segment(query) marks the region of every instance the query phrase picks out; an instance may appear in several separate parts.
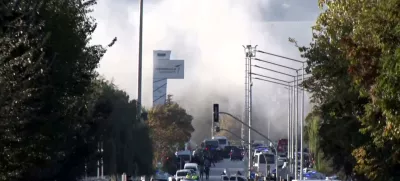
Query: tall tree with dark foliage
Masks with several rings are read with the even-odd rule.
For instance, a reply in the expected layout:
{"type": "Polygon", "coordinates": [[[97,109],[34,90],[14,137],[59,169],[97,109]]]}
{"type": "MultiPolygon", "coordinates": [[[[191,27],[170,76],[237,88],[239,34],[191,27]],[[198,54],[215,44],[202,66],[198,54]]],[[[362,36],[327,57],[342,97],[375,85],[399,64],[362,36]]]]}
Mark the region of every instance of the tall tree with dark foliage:
{"type": "Polygon", "coordinates": [[[93,19],[86,14],[91,11],[90,7],[97,1],[68,0],[50,0],[46,1],[34,0],[8,0],[0,2],[0,125],[0,180],[72,180],[84,171],[81,166],[83,162],[92,152],[95,147],[90,143],[96,143],[94,135],[96,131],[93,115],[103,115],[89,111],[93,90],[92,84],[96,76],[95,69],[106,50],[101,46],[97,45],[91,46],[87,44],[96,26],[93,19]]]}

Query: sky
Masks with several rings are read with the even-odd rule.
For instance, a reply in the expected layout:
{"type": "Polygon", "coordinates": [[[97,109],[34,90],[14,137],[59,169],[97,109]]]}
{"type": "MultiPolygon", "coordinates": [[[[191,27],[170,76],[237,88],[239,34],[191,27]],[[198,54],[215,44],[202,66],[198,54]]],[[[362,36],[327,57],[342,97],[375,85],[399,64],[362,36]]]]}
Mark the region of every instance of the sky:
{"type": "MultiPolygon", "coordinates": [[[[220,103],[220,111],[229,112],[239,117],[243,116],[245,67],[243,44],[258,45],[256,49],[301,60],[299,51],[293,44],[288,41],[289,37],[296,39],[300,45],[308,45],[312,39],[312,32],[311,28],[319,14],[317,0],[144,0],[143,55],[143,105],[150,108],[152,104],[152,86],[153,50],[172,50],[171,59],[185,59],[185,79],[168,80],[168,94],[172,94],[174,99],[194,117],[193,125],[196,130],[192,136],[194,140],[198,141],[210,136],[211,115],[213,103],[220,103]]],[[[115,36],[119,40],[110,48],[101,61],[98,70],[100,74],[128,93],[132,99],[137,99],[138,35],[139,9],[138,0],[99,0],[92,15],[96,18],[98,25],[93,37],[92,44],[107,45],[115,36]]],[[[282,86],[253,79],[253,126],[263,133],[268,134],[268,125],[270,125],[270,135],[274,140],[287,136],[288,91],[282,86]]],[[[275,57],[258,53],[257,58],[301,69],[302,64],[275,57]]],[[[253,67],[252,72],[289,81],[294,78],[253,67]]],[[[295,75],[294,71],[253,60],[253,64],[295,75]]],[[[306,94],[306,112],[310,111],[310,105],[306,94]]],[[[261,138],[253,134],[255,139],[261,138]]]]}

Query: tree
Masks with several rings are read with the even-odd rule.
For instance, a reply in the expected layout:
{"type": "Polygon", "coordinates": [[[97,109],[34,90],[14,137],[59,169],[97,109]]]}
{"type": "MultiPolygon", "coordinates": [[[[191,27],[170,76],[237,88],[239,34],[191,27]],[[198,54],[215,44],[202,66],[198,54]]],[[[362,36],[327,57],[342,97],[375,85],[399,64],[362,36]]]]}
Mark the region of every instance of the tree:
{"type": "Polygon", "coordinates": [[[337,37],[333,41],[345,57],[349,65],[348,70],[352,80],[352,84],[357,88],[360,96],[367,100],[365,107],[359,117],[362,127],[360,130],[363,134],[371,136],[371,140],[353,150],[353,154],[357,160],[357,164],[355,169],[358,173],[367,175],[372,180],[397,180],[399,164],[399,141],[400,135],[397,130],[400,125],[398,121],[397,111],[399,102],[397,96],[399,90],[397,85],[398,75],[397,63],[399,59],[398,52],[399,46],[398,21],[400,20],[399,11],[399,2],[394,0],[384,1],[361,1],[353,0],[351,1],[321,1],[322,4],[329,6],[328,10],[321,15],[319,20],[324,26],[329,37],[337,37]]]}
{"type": "Polygon", "coordinates": [[[309,150],[314,161],[315,162],[314,167],[317,171],[328,174],[333,172],[331,168],[332,163],[331,159],[327,160],[329,159],[324,158],[323,152],[321,151],[320,146],[320,138],[319,133],[321,120],[319,115],[315,112],[312,112],[307,116],[306,121],[306,125],[304,129],[306,133],[304,138],[307,143],[308,143],[309,149],[309,150]]]}
{"type": "MultiPolygon", "coordinates": [[[[98,81],[99,94],[96,102],[100,103],[104,103],[108,106],[102,105],[101,108],[110,107],[112,110],[106,120],[101,121],[100,128],[97,135],[100,136],[99,141],[104,142],[104,151],[103,155],[104,161],[104,171],[106,175],[119,175],[123,173],[130,175],[136,174],[139,175],[148,175],[152,174],[152,161],[153,157],[152,152],[152,144],[147,126],[138,121],[136,115],[137,105],[135,100],[129,100],[129,97],[125,91],[120,90],[111,82],[100,79],[98,81]]],[[[94,163],[92,170],[92,175],[96,174],[96,167],[94,163]]]]}
{"type": "Polygon", "coordinates": [[[329,152],[333,152],[332,147],[336,142],[343,147],[340,152],[346,155],[352,164],[345,166],[359,175],[365,175],[371,180],[398,180],[399,171],[399,141],[400,135],[397,130],[399,126],[397,111],[399,87],[397,83],[399,78],[397,63],[399,59],[399,45],[398,23],[400,19],[399,12],[399,2],[394,0],[382,1],[369,0],[365,1],[354,0],[344,1],[320,0],[320,5],[328,8],[320,15],[314,28],[314,39],[312,44],[307,48],[302,47],[303,57],[308,58],[308,70],[314,76],[304,84],[314,94],[313,100],[318,103],[317,110],[321,112],[322,122],[320,133],[322,141],[321,146],[325,154],[332,156],[329,152]],[[323,144],[325,138],[329,141],[329,137],[336,138],[331,143],[323,144]],[[348,153],[352,153],[351,158],[348,153]]]}
{"type": "Polygon", "coordinates": [[[82,174],[84,160],[95,151],[92,140],[96,127],[88,108],[91,100],[93,91],[92,82],[97,75],[95,69],[106,50],[101,46],[97,45],[89,46],[88,42],[96,26],[92,18],[87,15],[91,7],[97,1],[81,1],[77,0],[67,1],[54,0],[48,1],[5,1],[1,3],[0,24],[0,133],[0,180],[71,180],[82,174]]]}
{"type": "Polygon", "coordinates": [[[307,72],[313,75],[303,83],[306,89],[312,93],[311,101],[317,105],[314,108],[314,113],[318,113],[321,119],[318,136],[319,142],[319,146],[324,155],[326,160],[332,160],[332,165],[336,171],[343,171],[345,175],[350,176],[353,172],[353,168],[356,163],[351,153],[355,145],[361,145],[364,140],[364,136],[358,131],[361,126],[357,118],[363,111],[363,106],[367,101],[359,96],[358,90],[352,83],[352,79],[347,72],[349,63],[341,49],[338,48],[336,40],[340,39],[340,35],[334,36],[330,36],[324,26],[323,22],[317,21],[317,25],[314,27],[313,40],[309,47],[298,47],[303,57],[307,59],[307,72]]]}
{"type": "MultiPolygon", "coordinates": [[[[355,160],[351,154],[353,145],[360,145],[362,141],[362,136],[359,132],[360,125],[357,119],[358,114],[362,110],[365,100],[359,98],[358,91],[351,85],[351,78],[347,73],[347,64],[340,49],[336,48],[331,39],[335,38],[326,37],[324,33],[317,32],[319,28],[317,23],[316,30],[313,35],[314,40],[309,47],[298,47],[303,57],[307,59],[307,72],[313,75],[303,83],[304,87],[312,94],[311,101],[316,104],[313,112],[318,114],[321,119],[318,135],[319,142],[319,146],[324,155],[326,160],[332,160],[332,165],[335,171],[344,171],[344,174],[348,176],[352,175],[353,171],[352,169],[355,164],[355,160]]],[[[317,138],[308,138],[312,140],[317,138]]]]}
{"type": "Polygon", "coordinates": [[[174,146],[178,144],[183,144],[189,141],[192,133],[194,130],[192,123],[193,117],[187,114],[184,108],[180,107],[178,103],[172,101],[172,97],[173,96],[169,95],[165,105],[157,106],[153,107],[148,113],[148,117],[149,119],[147,123],[151,130],[151,137],[153,141],[153,148],[155,152],[154,158],[154,162],[157,163],[164,157],[170,153],[175,151],[174,146]]]}
{"type": "Polygon", "coordinates": [[[400,5],[398,1],[388,0],[390,1],[351,1],[345,4],[339,2],[333,3],[333,9],[337,12],[328,12],[328,15],[333,15],[344,12],[338,10],[345,6],[349,15],[342,17],[336,17],[331,20],[333,22],[343,21],[344,17],[353,21],[353,31],[343,38],[341,46],[346,52],[347,57],[351,63],[350,68],[350,73],[353,78],[356,85],[359,86],[361,95],[369,99],[368,103],[365,107],[365,113],[359,117],[363,127],[361,130],[364,134],[372,135],[372,139],[370,143],[361,146],[354,150],[353,153],[357,160],[358,164],[355,168],[359,173],[365,174],[372,180],[399,180],[400,157],[399,148],[400,134],[398,130],[400,125],[398,113],[397,113],[399,101],[398,97],[399,89],[398,81],[400,77],[398,74],[399,70],[397,65],[400,59],[399,53],[399,42],[398,23],[400,19],[398,6],[400,5]]]}

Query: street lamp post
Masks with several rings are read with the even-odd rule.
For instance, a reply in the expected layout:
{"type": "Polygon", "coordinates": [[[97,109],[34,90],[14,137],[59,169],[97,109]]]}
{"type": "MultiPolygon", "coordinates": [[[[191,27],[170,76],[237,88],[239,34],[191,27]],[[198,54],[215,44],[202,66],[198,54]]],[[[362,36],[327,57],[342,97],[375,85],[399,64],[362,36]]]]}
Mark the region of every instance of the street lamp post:
{"type": "Polygon", "coordinates": [[[143,37],[143,0],[139,0],[139,33],[138,58],[138,87],[137,108],[138,117],[139,121],[141,119],[142,95],[142,47],[143,41],[142,43],[143,37]]]}

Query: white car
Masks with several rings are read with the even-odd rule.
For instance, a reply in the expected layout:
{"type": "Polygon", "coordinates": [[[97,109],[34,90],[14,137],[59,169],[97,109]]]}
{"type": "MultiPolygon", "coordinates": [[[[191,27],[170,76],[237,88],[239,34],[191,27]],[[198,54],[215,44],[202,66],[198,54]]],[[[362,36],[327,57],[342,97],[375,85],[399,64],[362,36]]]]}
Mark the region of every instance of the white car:
{"type": "Polygon", "coordinates": [[[185,179],[186,179],[186,175],[189,174],[193,173],[193,171],[189,169],[181,169],[183,170],[178,170],[175,175],[175,180],[178,181],[185,179]]]}
{"type": "Polygon", "coordinates": [[[184,169],[188,169],[192,170],[198,175],[200,175],[199,168],[199,167],[197,163],[187,163],[184,165],[184,169]]]}

